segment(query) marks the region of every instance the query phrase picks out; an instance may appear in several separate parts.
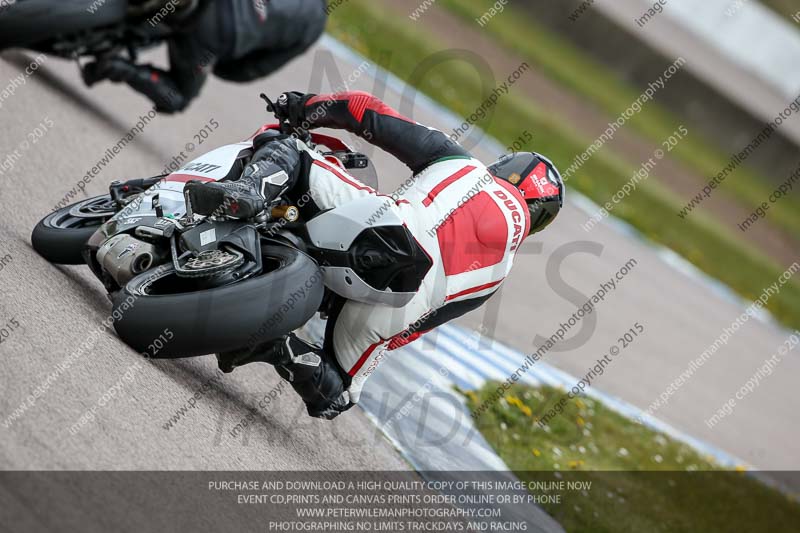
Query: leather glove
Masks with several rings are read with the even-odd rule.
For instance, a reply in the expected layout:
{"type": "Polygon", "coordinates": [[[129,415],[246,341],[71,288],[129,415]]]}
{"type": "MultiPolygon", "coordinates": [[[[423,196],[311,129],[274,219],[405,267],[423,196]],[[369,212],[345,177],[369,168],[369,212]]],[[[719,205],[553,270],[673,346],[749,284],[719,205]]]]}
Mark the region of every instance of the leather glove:
{"type": "Polygon", "coordinates": [[[307,123],[306,116],[306,105],[308,101],[316,95],[308,94],[295,91],[282,93],[273,104],[271,111],[283,121],[287,121],[292,128],[301,128],[305,130],[311,129],[315,125],[307,123]]]}

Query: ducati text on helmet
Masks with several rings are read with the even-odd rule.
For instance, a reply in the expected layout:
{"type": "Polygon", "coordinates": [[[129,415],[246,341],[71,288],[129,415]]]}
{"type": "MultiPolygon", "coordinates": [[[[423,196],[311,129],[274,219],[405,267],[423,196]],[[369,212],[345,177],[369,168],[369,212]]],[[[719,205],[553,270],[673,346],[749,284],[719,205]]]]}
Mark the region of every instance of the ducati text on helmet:
{"type": "Polygon", "coordinates": [[[551,161],[541,155],[530,152],[521,152],[506,155],[489,167],[490,172],[496,177],[512,184],[518,189],[528,205],[531,220],[530,233],[535,233],[542,230],[554,220],[563,205],[564,191],[563,181],[558,171],[551,161]]]}

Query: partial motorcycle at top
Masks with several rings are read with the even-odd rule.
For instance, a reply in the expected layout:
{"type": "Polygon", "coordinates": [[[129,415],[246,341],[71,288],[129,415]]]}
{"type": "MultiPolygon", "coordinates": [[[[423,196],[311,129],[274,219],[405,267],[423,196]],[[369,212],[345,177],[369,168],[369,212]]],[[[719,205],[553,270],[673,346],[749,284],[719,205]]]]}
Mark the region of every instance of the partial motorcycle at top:
{"type": "Polygon", "coordinates": [[[92,0],[18,0],[0,8],[0,50],[13,47],[23,47],[68,59],[76,59],[89,56],[98,57],[123,51],[128,52],[134,60],[138,51],[159,44],[170,35],[171,29],[166,25],[147,24],[147,17],[157,13],[163,2],[154,0],[135,2],[127,0],[104,0],[100,2],[92,0]]]}
{"type": "Polygon", "coordinates": [[[237,180],[254,152],[254,140],[268,132],[296,135],[298,145],[313,156],[350,172],[369,185],[376,182],[374,167],[367,157],[352,150],[336,137],[298,131],[276,113],[279,123],[263,126],[251,139],[216,148],[169,175],[111,183],[108,194],[86,199],[48,214],[33,230],[32,245],[41,256],[55,264],[87,264],[112,297],[116,330],[121,339],[140,353],[168,327],[175,336],[159,353],[158,357],[190,357],[254,346],[299,328],[318,312],[327,315],[335,295],[356,301],[401,307],[418,291],[426,265],[417,264],[424,255],[398,215],[383,206],[388,197],[370,196],[321,213],[309,220],[302,220],[299,208],[280,196],[252,218],[239,219],[216,212],[204,217],[193,212],[184,189],[186,183],[237,180]]]}

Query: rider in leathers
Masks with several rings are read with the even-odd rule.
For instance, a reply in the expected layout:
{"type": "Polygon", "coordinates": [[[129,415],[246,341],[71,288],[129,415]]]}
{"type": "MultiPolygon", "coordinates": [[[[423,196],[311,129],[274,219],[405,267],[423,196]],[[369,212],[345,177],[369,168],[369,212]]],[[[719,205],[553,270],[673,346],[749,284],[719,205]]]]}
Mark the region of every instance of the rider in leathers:
{"type": "Polygon", "coordinates": [[[115,82],[122,82],[151,99],[159,112],[170,113],[184,110],[199,93],[210,72],[227,81],[246,82],[270,75],[309,48],[322,34],[327,18],[326,0],[139,0],[131,2],[131,10],[147,20],[152,25],[163,25],[173,31],[168,41],[170,70],[166,71],[150,65],[138,65],[118,55],[103,58],[84,66],[83,77],[88,86],[106,79],[115,82]]]}
{"type": "MultiPolygon", "coordinates": [[[[397,157],[414,172],[413,185],[398,195],[386,196],[387,206],[396,212],[433,263],[414,298],[400,309],[351,301],[342,302],[329,317],[323,347],[312,346],[292,334],[250,349],[218,354],[220,368],[227,373],[239,366],[258,361],[273,364],[305,401],[310,415],[330,419],[357,403],[364,383],[383,359],[425,332],[479,307],[497,290],[510,270],[517,250],[528,235],[544,228],[554,219],[563,202],[564,185],[552,162],[535,153],[508,154],[488,168],[439,131],[413,122],[368,93],[348,92],[321,96],[285,92],[276,104],[293,123],[309,128],[322,127],[346,129],[397,157]]],[[[233,216],[251,216],[280,195],[293,199],[313,197],[300,208],[306,221],[320,212],[377,192],[292,137],[276,138],[273,132],[266,141],[255,139],[257,151],[238,181],[227,183],[188,183],[186,193],[195,211],[204,215],[220,209],[233,216]]],[[[363,213],[366,220],[374,213],[363,213]]]]}

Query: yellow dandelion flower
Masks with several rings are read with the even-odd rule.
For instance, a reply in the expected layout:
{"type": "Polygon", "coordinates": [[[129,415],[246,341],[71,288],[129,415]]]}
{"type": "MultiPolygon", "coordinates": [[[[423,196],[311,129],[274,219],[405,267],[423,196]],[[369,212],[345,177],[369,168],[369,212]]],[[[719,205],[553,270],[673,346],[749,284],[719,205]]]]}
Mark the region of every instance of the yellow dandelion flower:
{"type": "Polygon", "coordinates": [[[535,448],[532,450],[533,455],[537,457],[541,456],[541,451],[535,448]]]}

